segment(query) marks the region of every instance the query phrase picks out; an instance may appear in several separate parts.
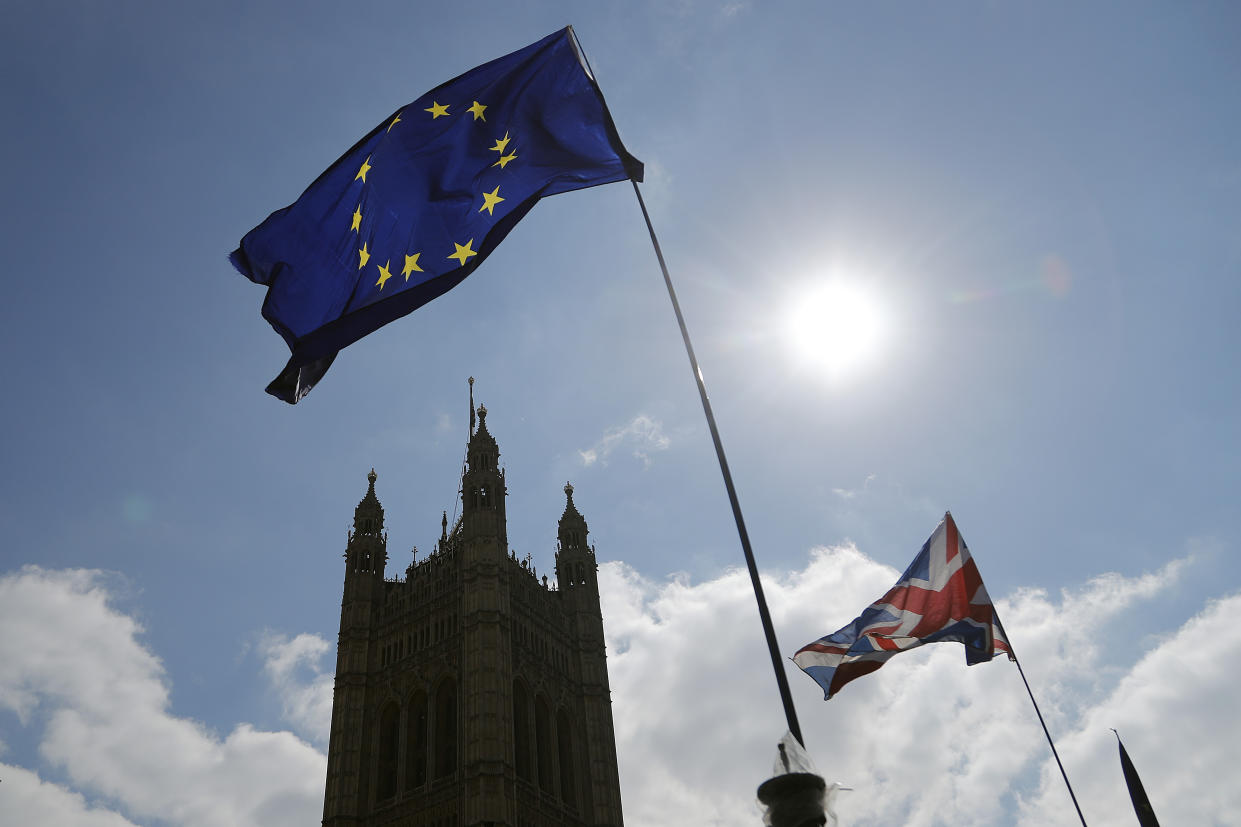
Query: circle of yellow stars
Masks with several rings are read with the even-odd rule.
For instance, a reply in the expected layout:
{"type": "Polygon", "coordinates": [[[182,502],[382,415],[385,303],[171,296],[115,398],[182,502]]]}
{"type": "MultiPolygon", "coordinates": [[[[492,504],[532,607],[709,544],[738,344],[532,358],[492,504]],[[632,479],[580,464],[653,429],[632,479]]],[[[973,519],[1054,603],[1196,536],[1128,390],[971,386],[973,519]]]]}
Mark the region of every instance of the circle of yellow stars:
{"type": "MultiPolygon", "coordinates": [[[[507,130],[501,138],[497,138],[489,151],[499,152],[497,161],[490,166],[503,168],[518,157],[517,152],[508,150],[512,138],[507,130]]],[[[479,253],[473,247],[474,239],[470,238],[464,244],[453,242],[455,251],[446,258],[457,261],[461,267],[479,253]]],[[[400,272],[406,283],[414,272],[425,272],[419,262],[423,252],[404,253],[403,267],[400,272]]],[[[492,191],[481,193],[482,203],[477,212],[486,211],[489,216],[493,216],[495,207],[506,199],[499,194],[501,188],[497,185],[492,191]]],[[[450,104],[443,104],[433,100],[432,105],[422,111],[430,114],[432,120],[444,117],[451,117],[450,104]]],[[[488,106],[474,99],[471,105],[464,111],[472,116],[474,122],[486,122],[485,112],[488,106]]],[[[382,266],[378,266],[379,278],[375,284],[381,291],[388,280],[392,278],[392,262],[389,258],[382,266]]],[[[372,256],[368,242],[364,241],[358,249],[358,271],[363,270],[372,256]]],[[[351,216],[350,232],[360,233],[363,216],[362,206],[359,202],[351,216]]],[[[372,156],[368,156],[361,165],[354,179],[366,183],[368,174],[373,168],[371,161],[372,156]]],[[[390,132],[402,120],[399,111],[389,123],[386,132],[390,132]]]]}

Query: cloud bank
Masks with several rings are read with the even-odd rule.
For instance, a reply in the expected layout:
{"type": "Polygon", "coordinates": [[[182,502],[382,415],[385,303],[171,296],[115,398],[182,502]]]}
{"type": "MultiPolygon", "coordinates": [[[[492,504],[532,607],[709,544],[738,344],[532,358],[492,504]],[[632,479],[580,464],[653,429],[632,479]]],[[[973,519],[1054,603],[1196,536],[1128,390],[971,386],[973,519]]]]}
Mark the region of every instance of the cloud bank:
{"type": "MultiPolygon", "coordinates": [[[[1228,709],[1240,669],[1241,630],[1227,631],[1226,617],[1241,609],[1241,594],[1222,599],[1145,654],[1136,665],[1116,661],[1108,642],[1127,638],[1139,605],[1174,584],[1185,562],[1176,560],[1157,572],[1131,578],[1108,574],[1057,596],[1027,589],[998,605],[1091,826],[1134,823],[1109,726],[1120,728],[1158,813],[1169,823],[1228,823],[1241,808],[1240,794],[1221,787],[1208,768],[1235,765],[1241,725],[1228,709]]],[[[637,824],[759,824],[753,790],[769,775],[784,720],[747,573],[734,570],[706,583],[652,582],[618,562],[601,568],[626,819],[637,824]]],[[[903,654],[825,703],[816,684],[786,663],[808,749],[823,776],[854,788],[837,797],[841,825],[1069,825],[1079,823],[1015,666],[1003,660],[967,668],[960,645],[938,644],[903,654]]],[[[900,572],[876,563],[851,547],[815,549],[805,570],[763,583],[785,654],[849,621],[895,581],[900,572]]]]}
{"type": "Polygon", "coordinates": [[[161,663],[142,643],[139,623],[110,606],[109,579],[101,572],[81,570],[51,571],[29,566],[0,578],[0,709],[15,713],[20,724],[41,727],[39,754],[50,769],[64,776],[71,788],[44,782],[34,772],[6,767],[0,794],[0,821],[9,824],[129,824],[112,810],[122,811],[137,823],[154,820],[190,827],[306,825],[321,819],[325,757],[290,732],[261,732],[241,722],[224,738],[191,720],[173,715],[169,708],[168,682],[161,663]]]}
{"type": "MultiPolygon", "coordinates": [[[[159,660],[141,641],[141,626],[111,603],[117,582],[98,572],[28,567],[0,577],[0,707],[37,736],[39,767],[0,763],[0,824],[55,824],[111,827],[158,822],[179,825],[305,825],[320,820],[331,697],[332,644],[317,635],[264,633],[262,679],[281,704],[292,731],[263,733],[242,722],[223,737],[169,710],[168,678],[159,660]]],[[[1110,726],[1119,729],[1164,823],[1226,824],[1241,810],[1241,792],[1219,780],[1237,762],[1241,723],[1232,711],[1241,660],[1241,629],[1229,622],[1241,609],[1241,593],[1226,596],[1131,656],[1142,605],[1166,593],[1187,563],[1178,561],[1137,578],[1107,574],[1059,595],[1023,589],[998,605],[1073,782],[1087,820],[1093,826],[1133,824],[1110,726]]],[[[649,580],[622,563],[608,563],[600,571],[626,820],[639,825],[756,825],[755,787],[769,775],[784,722],[746,573],[732,570],[706,582],[649,580]]],[[[854,788],[836,799],[841,825],[1073,825],[1077,820],[1015,666],[1002,660],[967,668],[960,645],[938,644],[904,654],[824,703],[815,683],[787,665],[809,751],[823,776],[854,788]]],[[[849,621],[900,574],[848,546],[815,549],[805,569],[764,583],[785,653],[849,621]]]]}

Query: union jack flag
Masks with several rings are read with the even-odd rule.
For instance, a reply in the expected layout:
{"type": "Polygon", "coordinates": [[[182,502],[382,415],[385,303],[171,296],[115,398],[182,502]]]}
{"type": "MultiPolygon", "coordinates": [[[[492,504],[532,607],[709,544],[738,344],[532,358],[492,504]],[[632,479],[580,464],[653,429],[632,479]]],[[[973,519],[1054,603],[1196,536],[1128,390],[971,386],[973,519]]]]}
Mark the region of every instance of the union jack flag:
{"type": "Polygon", "coordinates": [[[876,670],[895,654],[932,642],[953,641],[964,643],[968,665],[990,661],[998,650],[1014,658],[981,577],[950,513],[946,515],[897,583],[849,625],[800,649],[792,658],[797,665],[824,688],[826,700],[833,696],[849,681],[876,670]]]}

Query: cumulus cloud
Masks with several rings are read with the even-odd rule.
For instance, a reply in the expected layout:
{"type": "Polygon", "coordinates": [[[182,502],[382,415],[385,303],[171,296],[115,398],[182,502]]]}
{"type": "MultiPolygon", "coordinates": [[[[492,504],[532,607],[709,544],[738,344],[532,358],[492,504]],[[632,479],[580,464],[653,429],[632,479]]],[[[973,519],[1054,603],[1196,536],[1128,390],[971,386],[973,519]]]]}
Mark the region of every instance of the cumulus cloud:
{"type": "MultiPolygon", "coordinates": [[[[1132,813],[1118,763],[1116,741],[1110,729],[1118,729],[1137,767],[1156,813],[1166,824],[1233,824],[1241,810],[1241,787],[1224,780],[1241,757],[1241,720],[1235,713],[1241,633],[1235,619],[1241,611],[1241,595],[1233,595],[1212,603],[1136,664],[1101,703],[1085,711],[1077,728],[1057,745],[1063,759],[1075,768],[1072,780],[1087,822],[1106,824],[1115,813],[1132,813]]],[[[1075,823],[1069,819],[1049,820],[1043,814],[1061,807],[1065,793],[1053,766],[1043,766],[1039,788],[1021,803],[1022,824],[1075,823]]]]}
{"type": "MultiPolygon", "coordinates": [[[[109,602],[116,584],[97,572],[25,568],[0,579],[0,706],[39,734],[39,749],[55,781],[20,766],[0,765],[0,822],[117,827],[154,820],[182,826],[315,824],[321,813],[324,755],[289,732],[261,732],[241,723],[224,738],[169,710],[168,679],[158,658],[141,643],[141,626],[109,602]]],[[[1219,782],[1219,768],[1235,765],[1241,724],[1231,710],[1241,661],[1241,630],[1229,622],[1241,609],[1241,594],[1224,597],[1164,637],[1143,636],[1146,652],[1109,645],[1119,639],[1133,640],[1142,602],[1160,600],[1188,563],[1176,560],[1158,571],[1133,577],[1108,574],[1057,594],[1023,589],[998,604],[1092,826],[1132,824],[1110,727],[1120,729],[1164,823],[1227,824],[1241,808],[1241,793],[1219,782]]],[[[737,569],[700,583],[681,577],[655,582],[621,563],[607,563],[600,572],[626,820],[639,825],[754,825],[760,820],[753,790],[770,772],[784,721],[747,574],[737,569]]],[[[809,749],[822,775],[854,788],[837,799],[841,825],[1069,825],[1077,822],[1016,668],[1002,660],[967,668],[960,645],[938,644],[903,654],[825,703],[816,684],[785,663],[809,749]]],[[[785,653],[848,622],[900,575],[849,546],[815,549],[805,569],[763,581],[785,653]]],[[[325,739],[330,720],[330,642],[316,636],[266,633],[260,641],[263,671],[295,730],[318,743],[325,739]]]]}
{"type": "MultiPolygon", "coordinates": [[[[626,819],[642,824],[757,824],[753,789],[768,775],[784,721],[747,573],[735,570],[705,583],[650,581],[619,562],[600,567],[626,819]]],[[[1073,811],[1016,668],[1003,660],[967,668],[960,645],[938,644],[904,654],[826,703],[811,680],[786,663],[810,753],[824,776],[854,788],[836,801],[841,824],[967,825],[1076,823],[1073,811]]],[[[1227,716],[1230,680],[1235,685],[1241,633],[1219,636],[1191,657],[1188,642],[1241,604],[1241,595],[1214,607],[1146,655],[1136,668],[1114,663],[1110,650],[1096,643],[1110,631],[1123,635],[1137,601],[1152,599],[1175,582],[1184,563],[1177,560],[1155,573],[1129,578],[1109,574],[1053,598],[1041,591],[1026,590],[998,606],[1071,774],[1083,778],[1090,824],[1131,824],[1114,750],[1100,716],[1132,727],[1131,749],[1156,744],[1172,707],[1185,732],[1183,750],[1168,751],[1149,771],[1164,776],[1147,791],[1196,803],[1188,823],[1224,823],[1239,808],[1238,794],[1217,790],[1204,767],[1234,764],[1239,723],[1213,730],[1216,716],[1227,716]],[[1212,743],[1201,752],[1203,767],[1189,759],[1195,738],[1212,743]],[[1116,704],[1129,711],[1124,717],[1107,712],[1116,704]]],[[[874,562],[852,547],[816,549],[806,570],[763,582],[785,653],[846,623],[892,584],[900,572],[874,562]]]]}
{"type": "Polygon", "coordinates": [[[20,767],[0,764],[0,823],[16,825],[72,825],[76,827],[136,827],[133,823],[119,814],[109,810],[89,806],[81,794],[42,780],[35,773],[20,767]]]}
{"type": "Polygon", "coordinates": [[[590,466],[598,462],[606,464],[609,456],[612,452],[623,445],[628,445],[633,456],[641,460],[649,468],[652,452],[666,450],[670,444],[670,439],[664,434],[661,422],[641,413],[623,426],[609,430],[592,447],[578,452],[585,466],[590,466]]]}
{"type": "MultiPolygon", "coordinates": [[[[188,827],[236,825],[301,825],[319,820],[326,762],[323,755],[289,732],[261,732],[241,723],[223,739],[196,722],[170,713],[168,683],[162,664],[140,641],[141,625],[110,605],[109,579],[98,571],[51,571],[29,566],[0,580],[0,709],[12,710],[24,725],[43,725],[38,748],[45,762],[66,776],[77,793],[87,793],[135,819],[159,819],[188,827]]],[[[22,823],[125,824],[118,814],[90,808],[65,790],[24,772],[13,774],[27,807],[62,813],[63,818],[22,823]]],[[[7,776],[0,795],[9,796],[7,776]]]]}
{"type": "Polygon", "coordinates": [[[259,650],[264,659],[264,671],[281,701],[283,717],[300,734],[326,749],[330,728],[334,675],[323,670],[324,659],[332,650],[332,644],[320,636],[306,633],[291,638],[282,634],[267,631],[260,641],[259,650]]]}

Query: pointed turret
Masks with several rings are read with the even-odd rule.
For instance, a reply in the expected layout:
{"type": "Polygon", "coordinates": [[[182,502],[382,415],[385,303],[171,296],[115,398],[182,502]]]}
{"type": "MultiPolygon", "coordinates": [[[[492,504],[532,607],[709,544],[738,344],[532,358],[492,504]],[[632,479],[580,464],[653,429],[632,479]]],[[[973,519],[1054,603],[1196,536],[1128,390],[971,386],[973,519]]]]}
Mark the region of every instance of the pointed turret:
{"type": "Polygon", "coordinates": [[[615,736],[613,728],[595,550],[588,542],[587,522],[574,504],[572,483],[565,483],[566,504],[558,526],[558,551],[556,557],[558,593],[571,615],[576,657],[581,669],[581,720],[587,745],[589,774],[592,780],[592,823],[599,825],[618,825],[622,823],[618,772],[611,756],[615,754],[615,736]]]}
{"type": "Polygon", "coordinates": [[[356,573],[374,574],[382,578],[386,562],[386,534],[383,530],[384,522],[384,510],[377,497],[375,490],[377,475],[372,467],[367,477],[369,483],[367,492],[355,509],[353,530],[349,534],[346,556],[347,560],[347,574],[356,573]]]}
{"type": "Polygon", "coordinates": [[[487,408],[481,404],[477,410],[477,427],[470,439],[467,450],[467,464],[462,478],[463,528],[469,536],[500,537],[502,548],[506,548],[505,513],[505,475],[499,464],[500,453],[496,441],[487,428],[487,408]]]}
{"type": "Polygon", "coordinates": [[[568,481],[564,487],[566,505],[558,525],[558,551],[556,559],[557,580],[561,589],[589,586],[597,593],[596,564],[594,550],[587,544],[588,530],[586,521],[576,508],[573,499],[574,488],[568,481]]]}
{"type": "Polygon", "coordinates": [[[374,628],[377,608],[382,604],[387,537],[384,531],[384,511],[375,492],[376,473],[373,468],[368,474],[368,490],[355,509],[353,528],[347,535],[346,564],[338,645],[329,753],[335,758],[329,763],[325,794],[324,823],[356,823],[360,801],[365,798],[369,774],[365,733],[366,689],[369,671],[375,661],[374,628]]]}

